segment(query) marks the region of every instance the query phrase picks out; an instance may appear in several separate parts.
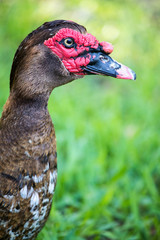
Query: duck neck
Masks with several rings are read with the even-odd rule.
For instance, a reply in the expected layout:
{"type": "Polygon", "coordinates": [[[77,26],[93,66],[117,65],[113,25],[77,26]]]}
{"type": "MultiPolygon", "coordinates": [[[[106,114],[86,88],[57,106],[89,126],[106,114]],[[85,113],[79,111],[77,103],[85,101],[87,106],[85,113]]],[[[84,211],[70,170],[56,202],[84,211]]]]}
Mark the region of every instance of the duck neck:
{"type": "Polygon", "coordinates": [[[30,110],[34,109],[32,110],[38,109],[36,110],[41,110],[41,111],[47,108],[48,104],[48,100],[49,100],[50,93],[45,94],[41,94],[30,97],[24,97],[20,95],[16,94],[14,94],[11,90],[10,95],[7,101],[9,101],[9,105],[10,105],[14,108],[29,108],[30,110]]]}
{"type": "Polygon", "coordinates": [[[49,94],[40,96],[33,98],[23,98],[19,96],[18,96],[11,91],[8,99],[4,107],[4,109],[2,115],[1,122],[3,125],[7,124],[13,124],[11,130],[12,129],[18,124],[23,125],[23,127],[28,129],[32,129],[32,125],[34,127],[40,127],[41,124],[48,119],[50,120],[50,116],[47,108],[48,104],[49,94]],[[16,121],[15,125],[12,123],[15,123],[16,121]]]}
{"type": "Polygon", "coordinates": [[[7,155],[9,159],[12,159],[12,163],[13,169],[17,168],[16,164],[17,164],[13,157],[13,156],[17,150],[20,154],[19,163],[23,170],[27,171],[31,174],[41,173],[41,177],[45,168],[46,172],[49,166],[50,170],[57,169],[56,150],[56,144],[54,128],[52,122],[51,118],[48,111],[47,105],[49,96],[42,97],[31,99],[26,99],[20,98],[11,92],[9,97],[5,105],[0,122],[0,128],[2,129],[3,143],[7,145],[7,155]]]}

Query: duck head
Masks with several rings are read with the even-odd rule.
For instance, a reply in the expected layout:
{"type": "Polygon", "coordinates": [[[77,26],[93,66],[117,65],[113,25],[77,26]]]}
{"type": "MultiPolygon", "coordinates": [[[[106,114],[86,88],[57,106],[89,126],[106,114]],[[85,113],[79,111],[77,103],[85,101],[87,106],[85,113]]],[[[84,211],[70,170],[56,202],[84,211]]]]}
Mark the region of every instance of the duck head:
{"type": "Polygon", "coordinates": [[[55,87],[65,84],[73,80],[90,74],[97,75],[96,74],[110,76],[116,78],[130,79],[135,80],[137,75],[130,69],[122,64],[118,63],[109,56],[113,50],[113,46],[107,42],[100,42],[92,35],[88,33],[84,27],[72,21],[57,20],[55,21],[45,23],[26,37],[20,45],[15,55],[12,67],[10,82],[10,87],[18,90],[18,92],[29,90],[30,94],[33,93],[33,95],[43,93],[49,91],[51,92],[55,87]]]}
{"type": "Polygon", "coordinates": [[[109,55],[113,51],[113,47],[110,43],[106,42],[100,42],[92,35],[88,33],[83,34],[75,30],[68,28],[63,28],[58,31],[54,37],[50,38],[43,43],[52,50],[52,52],[56,54],[62,61],[68,71],[75,74],[79,75],[94,74],[98,74],[110,76],[117,78],[130,79],[135,80],[136,76],[132,70],[125,66],[119,63],[112,59],[109,55]]]}

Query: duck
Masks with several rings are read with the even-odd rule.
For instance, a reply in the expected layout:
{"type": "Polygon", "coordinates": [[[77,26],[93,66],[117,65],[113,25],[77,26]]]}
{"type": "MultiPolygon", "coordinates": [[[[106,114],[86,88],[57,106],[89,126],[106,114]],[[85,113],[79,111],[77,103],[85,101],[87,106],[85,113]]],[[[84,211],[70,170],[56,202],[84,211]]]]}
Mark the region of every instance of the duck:
{"type": "Polygon", "coordinates": [[[4,107],[0,121],[0,240],[34,240],[43,227],[49,215],[55,190],[57,179],[57,161],[56,140],[54,126],[47,107],[50,94],[57,87],[88,75],[99,75],[110,76],[116,78],[136,80],[136,74],[128,67],[112,59],[110,56],[113,50],[112,44],[105,42],[99,42],[93,34],[87,33],[86,27],[69,20],[57,20],[45,23],[32,32],[22,41],[17,50],[14,57],[10,77],[10,94],[4,107]]]}

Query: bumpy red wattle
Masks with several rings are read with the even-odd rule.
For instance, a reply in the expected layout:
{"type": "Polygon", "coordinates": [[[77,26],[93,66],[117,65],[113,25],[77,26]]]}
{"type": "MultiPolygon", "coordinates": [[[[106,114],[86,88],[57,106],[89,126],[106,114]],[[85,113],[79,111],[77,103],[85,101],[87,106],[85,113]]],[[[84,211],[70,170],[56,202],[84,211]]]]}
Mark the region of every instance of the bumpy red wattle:
{"type": "Polygon", "coordinates": [[[75,30],[67,28],[62,28],[51,38],[50,38],[43,43],[49,48],[61,59],[65,66],[70,72],[82,75],[84,74],[82,68],[82,67],[87,65],[90,61],[90,57],[89,50],[92,49],[96,49],[100,46],[102,47],[103,51],[109,54],[113,51],[113,47],[110,43],[104,42],[99,43],[99,41],[92,35],[88,33],[84,34],[82,34],[79,32],[75,30]],[[73,38],[76,44],[76,47],[71,48],[67,48],[61,43],[62,39],[69,38],[67,37],[73,38]],[[85,54],[85,57],[80,55],[87,51],[88,53],[89,54],[85,54]]]}
{"type": "Polygon", "coordinates": [[[103,51],[107,53],[108,54],[112,53],[114,48],[113,49],[113,45],[111,43],[105,42],[104,41],[99,44],[103,47],[103,51]]]}

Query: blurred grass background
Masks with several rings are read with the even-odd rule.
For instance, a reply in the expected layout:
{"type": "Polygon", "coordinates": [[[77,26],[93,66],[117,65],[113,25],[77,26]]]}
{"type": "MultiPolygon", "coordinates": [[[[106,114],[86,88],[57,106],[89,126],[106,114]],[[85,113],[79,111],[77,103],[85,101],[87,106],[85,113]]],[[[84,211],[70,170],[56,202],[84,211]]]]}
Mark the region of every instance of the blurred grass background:
{"type": "Polygon", "coordinates": [[[58,181],[49,220],[39,235],[37,240],[55,240],[59,239],[72,240],[130,240],[149,239],[156,240],[160,239],[160,106],[160,43],[160,8],[159,1],[135,0],[94,0],[67,0],[24,0],[0,0],[0,114],[9,93],[9,76],[13,57],[17,47],[27,34],[44,22],[59,19],[66,19],[75,21],[83,25],[101,41],[113,42],[114,50],[112,57],[132,68],[137,74],[137,81],[128,81],[96,76],[89,76],[62,87],[55,89],[50,97],[49,108],[55,127],[57,138],[58,164],[58,181]]]}

